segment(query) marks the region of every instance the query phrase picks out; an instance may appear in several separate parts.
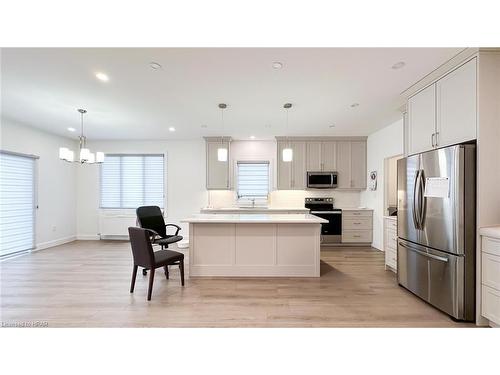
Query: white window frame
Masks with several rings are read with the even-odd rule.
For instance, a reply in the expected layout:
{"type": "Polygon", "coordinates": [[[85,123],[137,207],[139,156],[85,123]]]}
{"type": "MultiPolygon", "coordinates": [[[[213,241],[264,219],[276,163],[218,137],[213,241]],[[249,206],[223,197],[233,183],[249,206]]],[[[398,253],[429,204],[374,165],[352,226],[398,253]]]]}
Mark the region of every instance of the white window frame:
{"type": "Polygon", "coordinates": [[[272,161],[259,159],[260,160],[248,159],[239,159],[235,160],[234,169],[234,178],[235,184],[234,188],[236,193],[236,200],[238,205],[248,205],[252,200],[249,198],[239,197],[239,193],[238,189],[239,185],[239,171],[238,164],[268,164],[268,193],[266,199],[260,199],[256,201],[256,205],[267,205],[269,202],[269,196],[272,190],[273,183],[272,166],[272,161]]]}
{"type": "MultiPolygon", "coordinates": [[[[163,213],[167,212],[168,185],[167,184],[168,179],[167,168],[167,153],[125,153],[106,153],[105,156],[163,156],[163,207],[160,207],[163,213]]],[[[101,197],[102,171],[102,164],[99,167],[99,210],[107,212],[111,212],[115,211],[120,212],[135,212],[135,208],[120,208],[102,207],[101,197]]]]}

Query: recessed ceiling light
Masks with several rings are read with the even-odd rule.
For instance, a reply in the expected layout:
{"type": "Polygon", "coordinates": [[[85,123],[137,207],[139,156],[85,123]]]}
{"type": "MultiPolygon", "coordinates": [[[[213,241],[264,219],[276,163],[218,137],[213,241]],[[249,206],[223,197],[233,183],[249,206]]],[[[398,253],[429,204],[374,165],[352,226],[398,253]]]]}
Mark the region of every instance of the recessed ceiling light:
{"type": "Polygon", "coordinates": [[[156,62],[150,62],[150,67],[155,70],[161,69],[162,68],[161,64],[160,64],[156,62]]]}
{"type": "Polygon", "coordinates": [[[203,124],[202,123],[201,128],[207,128],[207,125],[203,124]]]}
{"type": "Polygon", "coordinates": [[[392,69],[396,70],[399,69],[403,68],[406,64],[404,61],[402,61],[395,63],[392,67],[392,69]]]}
{"type": "Polygon", "coordinates": [[[335,128],[335,125],[333,124],[328,126],[330,127],[328,128],[335,128]]]}
{"type": "Polygon", "coordinates": [[[68,127],[67,130],[71,132],[75,132],[76,130],[76,129],[72,127],[68,127]]]}
{"type": "Polygon", "coordinates": [[[109,81],[109,78],[105,73],[99,72],[95,74],[96,78],[97,78],[102,81],[105,82],[109,81]]]}
{"type": "Polygon", "coordinates": [[[265,126],[266,128],[270,128],[273,126],[270,124],[266,124],[265,126]]]}
{"type": "Polygon", "coordinates": [[[251,134],[250,139],[254,140],[256,138],[253,134],[252,136],[251,134]]]}
{"type": "Polygon", "coordinates": [[[167,129],[171,132],[175,132],[176,131],[175,127],[170,127],[167,129]]]}
{"type": "Polygon", "coordinates": [[[352,108],[354,108],[359,106],[359,103],[354,103],[349,106],[352,108]]]}
{"type": "Polygon", "coordinates": [[[273,69],[281,69],[283,67],[283,63],[276,61],[277,62],[273,62],[272,65],[273,69]]]}

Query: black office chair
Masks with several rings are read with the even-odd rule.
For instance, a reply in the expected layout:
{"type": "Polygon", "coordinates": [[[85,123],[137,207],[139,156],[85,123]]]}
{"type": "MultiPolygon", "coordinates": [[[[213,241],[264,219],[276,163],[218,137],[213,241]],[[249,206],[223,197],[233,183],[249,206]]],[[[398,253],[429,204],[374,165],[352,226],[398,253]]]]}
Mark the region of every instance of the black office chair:
{"type": "MultiPolygon", "coordinates": [[[[180,241],[184,238],[178,234],[181,229],[177,224],[165,224],[164,218],[160,207],[156,206],[142,206],[137,208],[136,212],[138,225],[142,228],[148,229],[155,235],[151,242],[156,245],[160,245],[162,250],[168,247],[169,244],[175,243],[180,241]],[[174,235],[168,235],[166,228],[170,226],[176,228],[176,231],[174,235]]],[[[147,270],[143,268],[143,275],[147,275],[147,270]]],[[[166,267],[166,274],[168,279],[168,267],[166,267]]]]}
{"type": "MultiPolygon", "coordinates": [[[[130,292],[133,293],[135,285],[136,277],[138,266],[151,270],[149,278],[149,283],[147,300],[151,300],[151,298],[155,269],[161,267],[167,268],[170,265],[179,265],[181,280],[181,285],[184,286],[184,254],[175,251],[167,250],[153,251],[151,239],[156,235],[147,229],[133,227],[128,228],[134,262],[130,292]]],[[[165,273],[168,280],[168,272],[166,271],[165,273]]]]}

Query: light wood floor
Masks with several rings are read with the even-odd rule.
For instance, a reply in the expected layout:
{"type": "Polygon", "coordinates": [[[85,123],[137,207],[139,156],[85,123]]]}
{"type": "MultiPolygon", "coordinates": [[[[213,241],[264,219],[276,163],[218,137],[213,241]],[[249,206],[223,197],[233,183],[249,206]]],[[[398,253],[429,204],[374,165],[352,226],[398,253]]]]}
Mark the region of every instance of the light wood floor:
{"type": "Polygon", "coordinates": [[[151,302],[146,301],[147,279],[139,273],[134,294],[129,293],[132,266],[130,246],[127,242],[105,241],[79,241],[1,262],[1,321],[5,323],[32,321],[48,322],[49,327],[403,327],[472,327],[472,324],[457,323],[397,285],[395,274],[385,270],[383,253],[370,248],[337,248],[322,252],[321,278],[297,278],[187,279],[185,287],[181,288],[178,268],[171,270],[170,280],[166,280],[161,269],[157,270],[151,302]]]}

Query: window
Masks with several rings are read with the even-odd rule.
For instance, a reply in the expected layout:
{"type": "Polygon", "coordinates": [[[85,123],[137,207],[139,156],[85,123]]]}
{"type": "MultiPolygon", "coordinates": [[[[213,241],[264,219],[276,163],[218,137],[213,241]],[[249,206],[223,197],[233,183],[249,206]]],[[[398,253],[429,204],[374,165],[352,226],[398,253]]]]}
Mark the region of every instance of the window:
{"type": "Polygon", "coordinates": [[[255,200],[257,202],[263,203],[267,202],[269,190],[269,161],[263,162],[237,162],[237,192],[239,201],[255,200]]]}
{"type": "Polygon", "coordinates": [[[30,250],[34,248],[35,193],[35,157],[29,156],[22,156],[17,154],[5,152],[0,152],[0,193],[1,197],[0,212],[0,256],[30,250]]]}
{"type": "Polygon", "coordinates": [[[104,162],[101,166],[100,203],[100,208],[119,209],[134,209],[140,206],[149,205],[154,205],[164,208],[164,155],[114,155],[110,154],[105,156],[104,162]]]}

